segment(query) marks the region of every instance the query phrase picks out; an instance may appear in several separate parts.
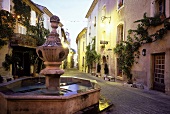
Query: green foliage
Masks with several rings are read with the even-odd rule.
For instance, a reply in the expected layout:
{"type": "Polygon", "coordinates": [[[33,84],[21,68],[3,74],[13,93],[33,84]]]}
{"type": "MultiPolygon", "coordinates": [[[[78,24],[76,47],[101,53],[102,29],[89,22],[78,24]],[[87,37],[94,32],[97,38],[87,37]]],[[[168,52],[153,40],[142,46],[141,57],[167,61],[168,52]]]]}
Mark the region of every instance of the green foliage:
{"type": "Polygon", "coordinates": [[[33,37],[31,38],[35,38],[37,42],[37,46],[38,46],[42,45],[45,41],[44,37],[48,35],[50,33],[49,30],[45,29],[43,25],[43,23],[38,21],[37,25],[35,26],[30,25],[29,23],[31,15],[31,10],[30,6],[26,5],[24,1],[23,3],[22,0],[13,0],[15,12],[15,16],[16,18],[19,14],[20,18],[18,20],[25,26],[27,27],[27,35],[29,35],[33,37]]]}
{"type": "Polygon", "coordinates": [[[13,31],[13,30],[15,26],[14,27],[15,23],[15,20],[11,14],[7,11],[3,10],[0,10],[0,48],[6,44],[7,44],[7,40],[8,42],[11,38],[14,32],[13,31]]]}
{"type": "Polygon", "coordinates": [[[122,41],[118,44],[116,46],[114,49],[114,53],[115,53],[118,55],[120,64],[119,68],[121,68],[123,72],[127,77],[128,79],[132,79],[131,68],[132,67],[134,63],[139,63],[135,60],[138,59],[139,59],[140,52],[138,51],[140,46],[146,43],[150,43],[163,38],[170,26],[170,22],[168,21],[170,18],[166,18],[165,20],[161,21],[160,16],[152,17],[148,17],[147,18],[146,13],[144,13],[143,19],[135,21],[134,23],[139,23],[136,30],[131,30],[131,28],[128,32],[127,41],[122,41]],[[148,31],[149,27],[156,26],[161,25],[159,24],[164,24],[164,28],[159,29],[161,30],[156,31],[156,33],[149,35],[148,31]]]}
{"type": "Polygon", "coordinates": [[[37,47],[38,46],[42,45],[45,41],[44,37],[46,36],[51,32],[43,27],[43,24],[39,23],[39,25],[37,22],[37,26],[34,26],[30,25],[27,30],[27,34],[31,36],[32,36],[32,38],[36,39],[37,43],[37,47]]]}
{"type": "MultiPolygon", "coordinates": [[[[15,14],[12,14],[7,11],[3,10],[0,10],[0,48],[6,44],[7,44],[7,41],[11,41],[10,40],[13,35],[15,27],[16,20],[17,18],[17,21],[25,26],[26,26],[27,30],[27,35],[32,36],[32,38],[35,38],[37,42],[37,46],[38,46],[42,45],[45,41],[44,37],[48,35],[46,34],[49,34],[49,30],[45,29],[43,25],[43,23],[39,23],[35,26],[33,26],[29,24],[31,15],[31,10],[30,6],[26,5],[22,0],[13,0],[14,6],[15,14]],[[19,16],[20,16],[20,18],[16,17],[19,16]]],[[[20,61],[19,57],[16,56],[18,55],[13,54],[12,56],[7,54],[5,58],[5,60],[2,64],[5,70],[9,70],[11,64],[15,62],[20,61]]],[[[32,64],[33,64],[35,60],[36,56],[35,55],[37,54],[31,54],[30,52],[31,59],[30,57],[31,63],[32,64]]]]}
{"type": "Polygon", "coordinates": [[[4,63],[3,61],[2,64],[3,67],[6,71],[10,69],[10,64],[12,64],[20,61],[20,57],[19,59],[18,55],[14,54],[12,55],[6,54],[5,59],[4,63]]]}
{"type": "Polygon", "coordinates": [[[90,70],[92,67],[93,62],[97,62],[100,61],[100,55],[96,53],[98,52],[95,51],[95,36],[92,40],[92,45],[90,45],[90,42],[88,46],[86,46],[86,64],[89,68],[90,70]]]}
{"type": "Polygon", "coordinates": [[[29,26],[29,23],[31,15],[31,10],[30,6],[26,5],[26,3],[24,2],[21,1],[23,0],[13,0],[14,6],[13,8],[15,9],[15,16],[16,18],[19,14],[20,18],[18,20],[27,27],[29,26]]]}

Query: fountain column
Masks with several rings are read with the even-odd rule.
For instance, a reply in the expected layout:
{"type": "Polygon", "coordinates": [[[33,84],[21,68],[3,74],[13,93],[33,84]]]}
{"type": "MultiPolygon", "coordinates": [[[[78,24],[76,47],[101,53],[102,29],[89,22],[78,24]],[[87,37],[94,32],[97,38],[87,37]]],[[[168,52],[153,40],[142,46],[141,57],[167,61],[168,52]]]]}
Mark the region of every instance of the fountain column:
{"type": "Polygon", "coordinates": [[[45,80],[46,86],[46,90],[45,90],[42,92],[49,93],[59,93],[60,89],[60,77],[64,72],[64,70],[60,69],[60,65],[61,65],[63,60],[67,57],[69,51],[68,48],[64,48],[61,43],[61,41],[59,37],[59,35],[56,30],[58,27],[58,23],[59,25],[60,21],[59,17],[58,17],[54,15],[50,18],[50,22],[51,24],[52,30],[47,38],[47,39],[43,45],[36,48],[36,51],[39,57],[39,58],[43,60],[46,67],[45,69],[41,70],[40,74],[45,75],[46,77],[46,82],[45,80]]]}

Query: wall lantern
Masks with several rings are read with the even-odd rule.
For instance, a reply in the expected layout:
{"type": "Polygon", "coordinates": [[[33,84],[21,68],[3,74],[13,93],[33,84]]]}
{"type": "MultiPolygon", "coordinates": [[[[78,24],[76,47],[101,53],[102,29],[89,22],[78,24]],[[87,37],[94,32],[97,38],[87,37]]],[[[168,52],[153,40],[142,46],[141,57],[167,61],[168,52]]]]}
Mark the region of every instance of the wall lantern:
{"type": "Polygon", "coordinates": [[[142,51],[142,55],[145,56],[146,56],[146,49],[143,49],[142,51]]]}
{"type": "Polygon", "coordinates": [[[109,19],[109,24],[111,20],[111,15],[110,17],[102,16],[101,19],[102,23],[103,23],[105,19],[109,19]]]}
{"type": "Polygon", "coordinates": [[[108,60],[109,58],[108,54],[107,56],[106,56],[108,60]]]}

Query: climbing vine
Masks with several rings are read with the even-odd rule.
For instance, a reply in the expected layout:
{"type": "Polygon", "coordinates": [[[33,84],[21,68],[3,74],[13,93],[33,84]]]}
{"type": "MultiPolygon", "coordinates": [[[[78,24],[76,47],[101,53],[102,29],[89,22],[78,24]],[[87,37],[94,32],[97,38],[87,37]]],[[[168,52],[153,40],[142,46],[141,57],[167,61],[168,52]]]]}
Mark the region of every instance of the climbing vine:
{"type": "MultiPolygon", "coordinates": [[[[43,44],[45,40],[44,37],[48,35],[46,34],[49,34],[49,30],[45,29],[42,22],[41,23],[37,23],[37,25],[35,26],[30,25],[31,10],[30,6],[26,5],[26,3],[21,0],[13,0],[14,6],[13,5],[14,10],[14,14],[9,13],[9,12],[4,10],[0,10],[0,48],[6,44],[7,44],[8,40],[9,42],[10,40],[13,35],[16,23],[17,22],[22,24],[27,28],[27,32],[26,34],[30,36],[35,39],[36,39],[37,45],[38,46],[42,45],[43,44]]],[[[5,70],[9,70],[10,66],[10,64],[12,64],[19,61],[19,57],[14,54],[13,55],[7,54],[6,55],[5,60],[2,64],[5,70]]],[[[32,65],[35,60],[33,57],[34,57],[34,54],[30,52],[31,60],[32,65]]]]}
{"type": "Polygon", "coordinates": [[[24,2],[21,1],[23,0],[13,0],[14,5],[13,9],[14,7],[15,12],[14,17],[18,18],[18,22],[19,20],[24,26],[29,27],[30,24],[29,23],[31,15],[31,10],[30,6],[26,5],[26,3],[24,2]],[[20,17],[17,17],[18,16],[20,17]]]}
{"type": "Polygon", "coordinates": [[[50,31],[44,28],[42,24],[38,23],[37,22],[37,26],[32,26],[31,24],[27,30],[27,34],[29,35],[33,38],[37,40],[37,44],[36,45],[38,46],[42,45],[45,41],[44,37],[47,36],[50,32],[50,31]]]}
{"type": "Polygon", "coordinates": [[[6,44],[7,44],[7,40],[8,42],[11,38],[14,32],[13,32],[15,25],[14,27],[15,23],[15,20],[11,14],[7,11],[3,10],[0,10],[0,48],[6,44]]]}
{"type": "Polygon", "coordinates": [[[90,69],[91,69],[92,72],[92,68],[93,62],[99,61],[100,57],[99,53],[98,55],[95,49],[95,36],[92,40],[92,44],[91,42],[92,45],[90,45],[90,42],[88,46],[86,46],[86,54],[85,52],[86,56],[86,66],[90,69]]]}
{"type": "Polygon", "coordinates": [[[148,17],[147,18],[146,13],[144,13],[143,18],[143,19],[135,21],[134,23],[139,23],[136,30],[131,30],[131,28],[128,32],[127,40],[126,41],[122,41],[118,44],[116,46],[114,49],[114,53],[115,53],[118,55],[120,68],[121,68],[123,72],[127,77],[127,78],[131,80],[132,79],[131,68],[132,67],[134,63],[138,63],[137,60],[138,59],[140,54],[139,50],[139,46],[140,47],[146,43],[151,43],[156,41],[162,39],[167,32],[169,29],[170,31],[170,23],[169,21],[170,17],[166,18],[162,20],[160,17],[161,16],[152,17],[148,17]],[[164,26],[164,27],[160,29],[153,34],[150,35],[148,32],[148,30],[150,27],[154,27],[160,25],[163,24],[164,26]]]}
{"type": "Polygon", "coordinates": [[[27,30],[27,35],[33,36],[31,37],[35,39],[36,39],[37,43],[37,46],[39,46],[43,44],[45,40],[44,37],[48,35],[49,34],[49,30],[45,29],[43,23],[38,21],[37,25],[35,26],[30,25],[31,10],[30,6],[26,5],[26,3],[24,2],[21,1],[23,0],[13,0],[15,13],[14,17],[21,23],[25,26],[26,26],[27,30]],[[19,16],[19,18],[16,17],[19,16]]]}

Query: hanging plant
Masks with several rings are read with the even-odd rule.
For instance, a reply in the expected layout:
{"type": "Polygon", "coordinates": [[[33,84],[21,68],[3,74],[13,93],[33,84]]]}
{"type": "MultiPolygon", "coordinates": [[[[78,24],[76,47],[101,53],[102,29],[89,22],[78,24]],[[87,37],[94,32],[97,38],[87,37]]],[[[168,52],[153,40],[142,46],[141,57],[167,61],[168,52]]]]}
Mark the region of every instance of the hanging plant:
{"type": "Polygon", "coordinates": [[[129,80],[132,80],[131,67],[132,67],[134,63],[138,63],[137,60],[138,59],[139,59],[140,52],[138,51],[140,46],[146,43],[151,43],[156,41],[162,39],[169,29],[170,22],[169,21],[170,17],[167,18],[162,21],[161,22],[160,16],[152,17],[148,17],[147,18],[146,13],[144,13],[143,18],[143,19],[135,21],[134,23],[139,23],[136,30],[131,30],[131,28],[128,32],[127,41],[122,41],[118,44],[116,46],[114,49],[114,53],[115,53],[118,55],[120,62],[119,66],[122,70],[125,75],[126,75],[129,80]],[[160,24],[164,24],[164,28],[159,29],[161,30],[156,31],[156,33],[149,35],[148,31],[149,27],[156,26],[162,25],[160,24]]]}

